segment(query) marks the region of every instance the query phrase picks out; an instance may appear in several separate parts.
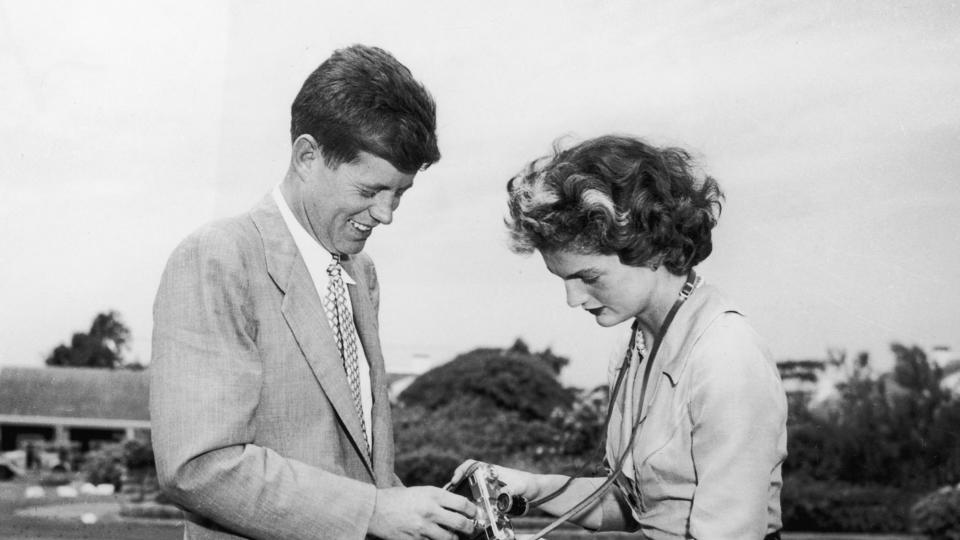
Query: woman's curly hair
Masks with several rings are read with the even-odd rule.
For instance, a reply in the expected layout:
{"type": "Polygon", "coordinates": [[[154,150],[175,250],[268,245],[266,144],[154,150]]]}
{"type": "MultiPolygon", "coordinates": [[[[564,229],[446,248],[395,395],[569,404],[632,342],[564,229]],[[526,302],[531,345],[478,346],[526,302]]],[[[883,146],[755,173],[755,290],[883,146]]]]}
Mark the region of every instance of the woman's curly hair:
{"type": "Polygon", "coordinates": [[[716,225],[723,195],[716,181],[710,176],[696,177],[690,153],[678,148],[657,148],[637,139],[624,136],[602,136],[563,150],[555,142],[553,155],[535,160],[507,183],[510,216],[506,219],[515,253],[562,250],[583,253],[616,254],[622,263],[632,266],[665,267],[674,274],[683,275],[709,255],[712,249],[711,230],[716,225]]]}

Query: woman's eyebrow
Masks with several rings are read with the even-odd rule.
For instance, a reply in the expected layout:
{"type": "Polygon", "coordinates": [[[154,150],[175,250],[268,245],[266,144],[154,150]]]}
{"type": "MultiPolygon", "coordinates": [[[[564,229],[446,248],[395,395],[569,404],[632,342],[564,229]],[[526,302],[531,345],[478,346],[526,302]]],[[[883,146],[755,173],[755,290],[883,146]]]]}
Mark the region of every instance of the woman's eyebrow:
{"type": "Polygon", "coordinates": [[[564,280],[573,279],[579,279],[589,274],[596,274],[600,272],[595,268],[589,267],[591,268],[584,268],[563,277],[564,280]]]}

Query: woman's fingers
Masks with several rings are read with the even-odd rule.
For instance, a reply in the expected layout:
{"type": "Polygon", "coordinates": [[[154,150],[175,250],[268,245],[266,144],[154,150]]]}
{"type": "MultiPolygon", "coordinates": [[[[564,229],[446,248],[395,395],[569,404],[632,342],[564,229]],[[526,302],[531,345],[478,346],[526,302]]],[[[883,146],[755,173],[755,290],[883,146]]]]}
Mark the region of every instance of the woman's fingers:
{"type": "Polygon", "coordinates": [[[460,482],[466,474],[467,470],[471,468],[478,461],[471,459],[467,459],[461,464],[456,468],[451,479],[444,488],[448,489],[453,486],[460,482]]]}

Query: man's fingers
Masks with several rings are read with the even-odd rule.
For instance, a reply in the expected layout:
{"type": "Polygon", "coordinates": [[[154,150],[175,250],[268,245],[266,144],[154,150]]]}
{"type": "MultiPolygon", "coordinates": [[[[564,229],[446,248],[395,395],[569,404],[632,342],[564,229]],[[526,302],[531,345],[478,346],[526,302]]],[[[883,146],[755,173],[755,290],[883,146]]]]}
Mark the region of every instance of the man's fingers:
{"type": "Polygon", "coordinates": [[[437,517],[436,521],[446,529],[453,531],[458,531],[464,534],[471,535],[475,530],[476,524],[474,519],[465,516],[459,513],[443,510],[437,517]]]}
{"type": "Polygon", "coordinates": [[[466,498],[448,491],[440,490],[437,497],[437,502],[443,507],[458,513],[469,518],[475,517],[476,513],[476,506],[466,498]]]}
{"type": "Polygon", "coordinates": [[[424,532],[424,535],[431,540],[457,540],[456,534],[443,528],[436,524],[429,524],[424,532]]]}

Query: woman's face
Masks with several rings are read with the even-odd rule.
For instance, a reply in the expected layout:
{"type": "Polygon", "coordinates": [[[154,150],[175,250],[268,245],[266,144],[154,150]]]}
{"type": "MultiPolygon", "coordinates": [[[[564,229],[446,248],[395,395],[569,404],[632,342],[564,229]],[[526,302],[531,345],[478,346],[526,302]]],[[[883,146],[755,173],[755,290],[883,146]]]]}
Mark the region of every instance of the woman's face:
{"type": "Polygon", "coordinates": [[[631,319],[639,315],[651,306],[655,287],[659,280],[656,272],[647,267],[636,267],[623,264],[616,255],[587,254],[558,250],[541,253],[549,271],[563,280],[566,292],[567,302],[570,307],[585,309],[593,315],[600,326],[609,327],[631,319]]]}

